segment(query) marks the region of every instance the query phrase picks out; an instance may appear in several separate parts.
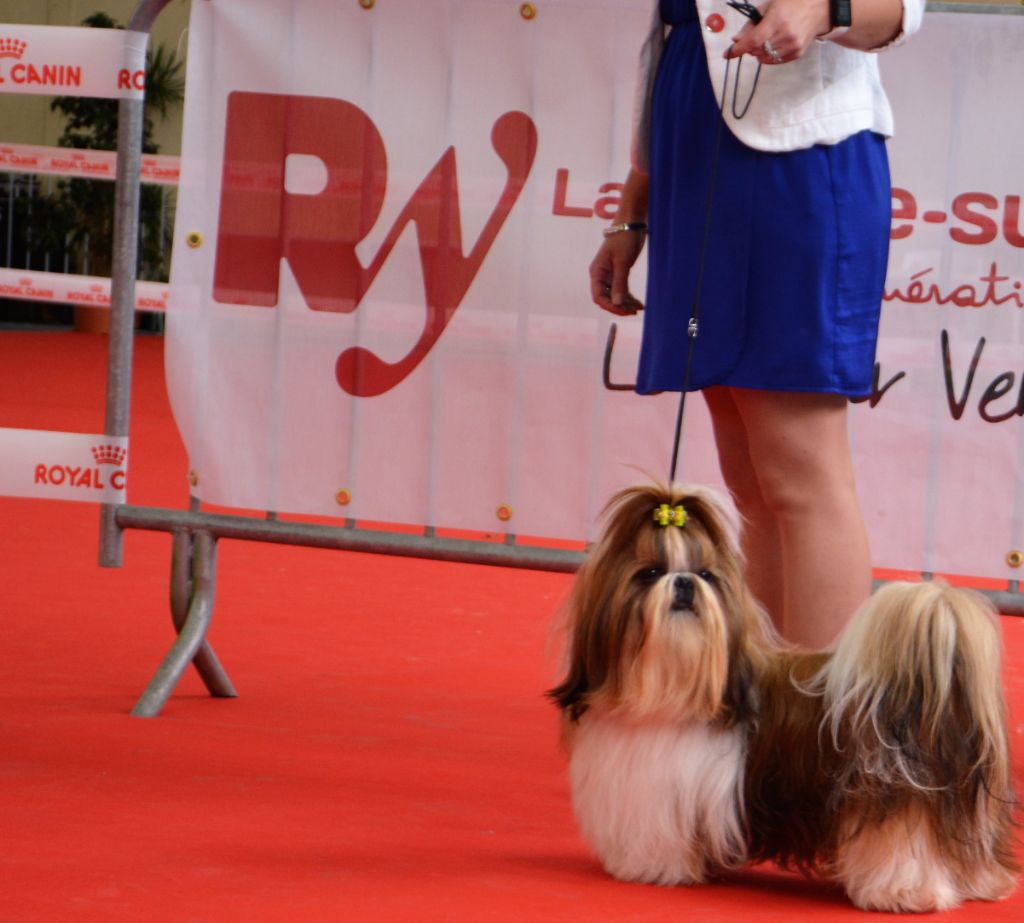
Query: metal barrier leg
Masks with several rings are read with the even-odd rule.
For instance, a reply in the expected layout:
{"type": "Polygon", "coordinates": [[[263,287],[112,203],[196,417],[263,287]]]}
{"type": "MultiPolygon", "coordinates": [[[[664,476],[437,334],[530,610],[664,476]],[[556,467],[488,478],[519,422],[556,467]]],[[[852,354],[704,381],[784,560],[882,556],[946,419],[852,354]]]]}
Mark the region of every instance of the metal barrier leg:
{"type": "MultiPolygon", "coordinates": [[[[193,578],[194,541],[190,532],[178,531],[173,534],[173,543],[170,598],[172,617],[175,629],[179,634],[186,624],[193,592],[193,578]]],[[[192,662],[211,695],[217,697],[237,697],[237,692],[208,642],[203,640],[192,662]]]]}
{"type": "Polygon", "coordinates": [[[212,618],[216,572],[216,539],[208,533],[200,532],[195,535],[195,545],[192,558],[193,566],[191,599],[187,614],[177,639],[132,711],[132,715],[138,717],[154,717],[159,714],[188,666],[194,659],[202,646],[212,618]]]}
{"type": "MultiPolygon", "coordinates": [[[[115,205],[112,251],[110,323],[104,433],[113,436],[129,436],[135,305],[135,287],[137,268],[141,162],[145,115],[143,99],[121,99],[118,103],[118,153],[116,170],[115,205]]],[[[116,505],[102,504],[100,513],[99,565],[105,567],[121,567],[123,555],[123,534],[116,524],[116,505]]],[[[149,33],[154,21],[171,0],[139,0],[127,27],[131,31],[149,33]]]]}

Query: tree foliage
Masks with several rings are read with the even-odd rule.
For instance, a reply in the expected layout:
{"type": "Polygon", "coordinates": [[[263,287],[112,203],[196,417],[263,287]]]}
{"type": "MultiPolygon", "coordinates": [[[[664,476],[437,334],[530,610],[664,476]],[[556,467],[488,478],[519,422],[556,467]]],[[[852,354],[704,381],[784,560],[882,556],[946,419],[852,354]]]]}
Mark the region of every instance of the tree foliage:
{"type": "MultiPolygon", "coordinates": [[[[52,203],[38,207],[48,212],[52,230],[59,233],[62,225],[78,271],[96,275],[110,275],[113,238],[114,186],[110,181],[75,179],[59,183],[52,203]]],[[[67,148],[113,150],[117,148],[118,101],[85,97],[56,97],[51,104],[51,109],[62,114],[67,120],[57,145],[67,148]]],[[[166,118],[171,108],[183,102],[185,82],[181,62],[163,46],[147,53],[142,153],[158,153],[154,138],[154,117],[166,118]]],[[[166,278],[165,256],[168,252],[171,230],[161,189],[152,185],[142,185],[140,210],[139,273],[142,278],[166,278]]],[[[106,13],[97,12],[83,20],[83,25],[98,28],[123,28],[106,13]]]]}

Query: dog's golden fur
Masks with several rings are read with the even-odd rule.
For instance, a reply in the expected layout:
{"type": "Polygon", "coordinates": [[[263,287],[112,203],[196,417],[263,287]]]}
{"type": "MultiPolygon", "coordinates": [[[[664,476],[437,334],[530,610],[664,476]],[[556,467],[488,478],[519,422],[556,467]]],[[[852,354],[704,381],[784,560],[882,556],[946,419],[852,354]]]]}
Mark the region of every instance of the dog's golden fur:
{"type": "Polygon", "coordinates": [[[714,495],[702,489],[645,485],[620,492],[607,507],[607,527],[577,577],[569,602],[568,665],[564,679],[550,694],[563,713],[578,817],[611,872],[639,880],[693,882],[744,862],[770,860],[840,881],[859,907],[893,910],[946,909],[965,899],[998,899],[1012,892],[1019,870],[1012,850],[1013,801],[999,664],[1001,651],[996,617],[982,596],[936,583],[887,585],[868,600],[830,654],[800,653],[784,646],[745,585],[734,525],[714,495]],[[702,788],[717,770],[734,781],[728,799],[716,788],[713,803],[676,809],[669,820],[646,798],[629,795],[631,785],[666,786],[664,800],[683,804],[689,788],[702,788]],[[653,514],[663,504],[685,506],[687,524],[660,526],[653,514]],[[688,748],[720,746],[736,766],[703,764],[688,748]],[[671,782],[672,765],[657,774],[644,763],[649,758],[677,761],[679,780],[671,782]],[[698,856],[703,841],[722,843],[713,856],[698,856]],[[738,823],[742,842],[730,831],[738,823]]]}

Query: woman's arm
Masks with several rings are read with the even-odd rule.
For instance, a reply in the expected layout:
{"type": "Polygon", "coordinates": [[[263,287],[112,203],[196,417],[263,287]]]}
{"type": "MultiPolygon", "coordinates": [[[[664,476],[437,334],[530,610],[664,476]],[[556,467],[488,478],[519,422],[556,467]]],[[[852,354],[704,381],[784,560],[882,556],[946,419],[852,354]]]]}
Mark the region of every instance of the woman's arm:
{"type": "Polygon", "coordinates": [[[838,37],[829,39],[839,45],[865,51],[870,51],[886,45],[895,39],[902,31],[903,3],[899,0],[852,0],[852,24],[848,31],[838,37]]]}
{"type": "MultiPolygon", "coordinates": [[[[589,271],[593,301],[602,309],[621,316],[636,314],[643,304],[629,292],[628,281],[629,272],[642,250],[646,237],[645,231],[620,231],[605,237],[597,254],[591,264],[589,271]]],[[[632,169],[624,185],[614,224],[646,223],[648,205],[649,179],[647,174],[632,169]]]]}
{"type": "MultiPolygon", "coordinates": [[[[744,54],[752,55],[765,64],[786,63],[801,57],[815,39],[827,35],[830,29],[828,0],[771,0],[760,7],[763,17],[759,24],[748,23],[737,35],[725,57],[737,57],[744,54]],[[766,48],[766,44],[777,53],[774,58],[766,48]]],[[[902,29],[903,0],[852,0],[852,24],[848,30],[829,39],[846,47],[867,51],[883,46],[897,37],[902,29]]]]}

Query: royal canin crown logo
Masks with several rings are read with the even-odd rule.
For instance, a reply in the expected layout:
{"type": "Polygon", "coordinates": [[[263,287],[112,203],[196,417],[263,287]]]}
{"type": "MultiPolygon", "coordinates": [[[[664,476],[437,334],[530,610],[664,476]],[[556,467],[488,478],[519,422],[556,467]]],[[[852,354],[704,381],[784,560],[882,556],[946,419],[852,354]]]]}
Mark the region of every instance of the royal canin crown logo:
{"type": "Polygon", "coordinates": [[[11,58],[20,60],[27,46],[25,41],[15,38],[6,37],[0,39],[0,58],[11,58]]]}
{"type": "MultiPolygon", "coordinates": [[[[0,70],[0,84],[8,82],[19,86],[73,88],[81,87],[83,66],[79,64],[36,63],[21,60],[29,44],[24,40],[15,37],[7,36],[0,38],[0,60],[11,59],[13,63],[7,68],[0,70]]],[[[126,82],[129,89],[132,85],[132,75],[126,68],[118,75],[119,87],[126,82]]]]}
{"type": "Polygon", "coordinates": [[[72,488],[93,491],[103,491],[109,489],[116,491],[125,491],[127,472],[125,467],[128,451],[125,447],[101,443],[90,447],[94,465],[52,463],[48,460],[37,463],[34,467],[34,484],[51,487],[72,488]]]}
{"type": "Polygon", "coordinates": [[[127,450],[121,447],[109,445],[99,445],[91,448],[92,455],[97,464],[101,465],[106,464],[121,467],[125,460],[127,454],[127,450]]]}

